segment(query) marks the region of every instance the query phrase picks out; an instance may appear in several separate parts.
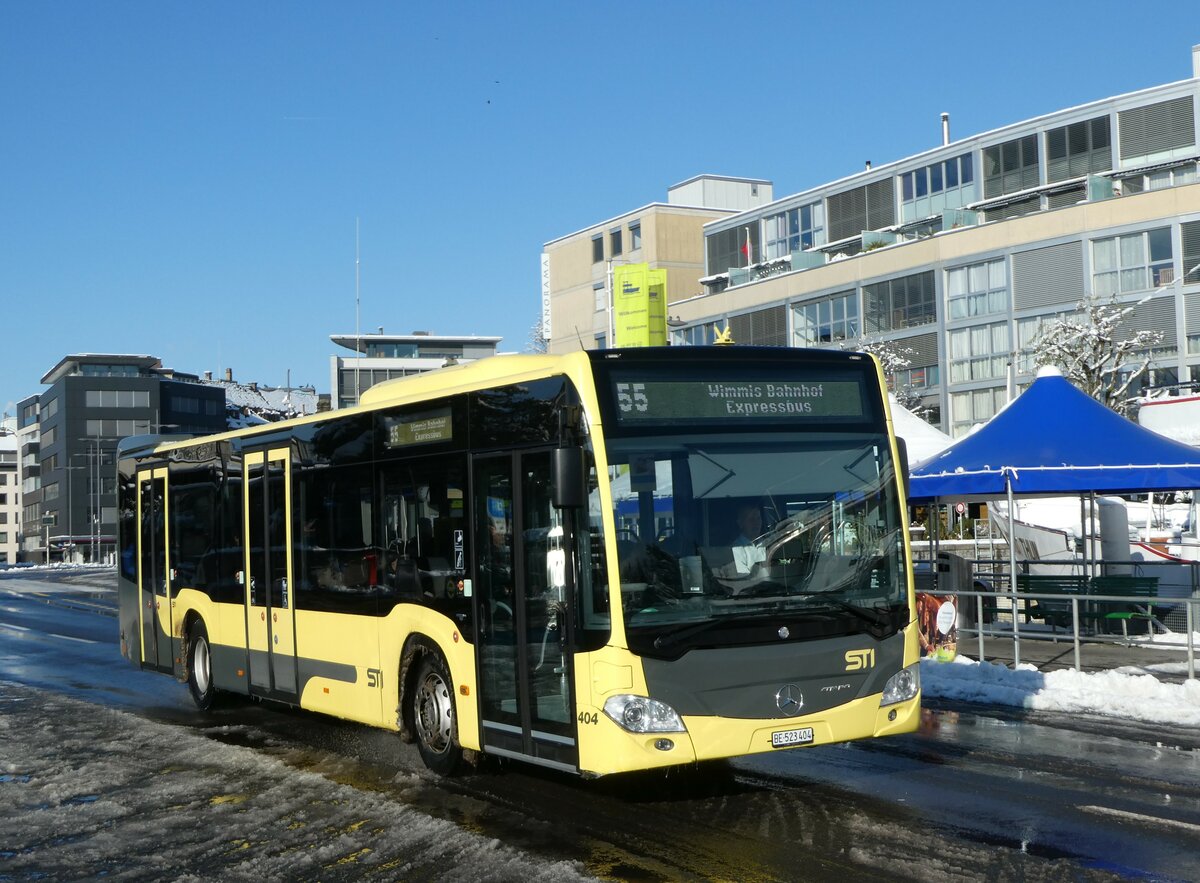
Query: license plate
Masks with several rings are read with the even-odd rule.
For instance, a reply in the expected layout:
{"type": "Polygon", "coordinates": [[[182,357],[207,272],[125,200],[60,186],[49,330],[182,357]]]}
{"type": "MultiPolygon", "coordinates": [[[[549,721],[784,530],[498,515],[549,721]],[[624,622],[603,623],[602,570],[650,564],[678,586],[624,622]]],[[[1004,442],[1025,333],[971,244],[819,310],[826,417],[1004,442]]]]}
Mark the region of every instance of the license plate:
{"type": "Polygon", "coordinates": [[[771,741],[773,747],[784,747],[812,742],[814,738],[813,729],[811,727],[772,732],[771,741]]]}

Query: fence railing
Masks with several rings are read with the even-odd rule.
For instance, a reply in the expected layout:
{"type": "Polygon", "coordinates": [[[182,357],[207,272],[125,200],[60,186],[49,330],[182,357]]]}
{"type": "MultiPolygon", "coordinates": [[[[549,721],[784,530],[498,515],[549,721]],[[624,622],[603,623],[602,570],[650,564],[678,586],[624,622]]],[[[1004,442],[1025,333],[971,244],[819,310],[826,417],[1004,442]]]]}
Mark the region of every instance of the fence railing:
{"type": "Polygon", "coordinates": [[[1109,562],[1085,566],[1079,560],[1019,562],[1016,592],[1009,571],[1009,562],[989,557],[964,561],[970,568],[969,582],[961,572],[956,580],[943,575],[935,589],[928,574],[919,580],[918,590],[959,595],[959,640],[975,635],[983,659],[985,637],[1012,639],[1014,664],[1020,664],[1020,641],[1059,641],[1069,638],[1074,646],[1074,668],[1081,671],[1081,645],[1085,643],[1132,644],[1127,629],[1129,622],[1146,623],[1148,640],[1152,645],[1156,626],[1166,634],[1178,635],[1182,625],[1188,679],[1196,679],[1196,629],[1200,622],[1200,563],[1185,565],[1145,561],[1109,562]],[[1029,564],[1058,567],[1059,576],[1028,575],[1022,572],[1029,564]],[[1123,592],[1126,583],[1140,587],[1135,591],[1123,592]],[[1114,628],[1120,624],[1120,633],[1105,632],[1105,627],[1114,628]],[[1047,585],[1046,590],[1039,590],[1038,581],[1047,585]]]}

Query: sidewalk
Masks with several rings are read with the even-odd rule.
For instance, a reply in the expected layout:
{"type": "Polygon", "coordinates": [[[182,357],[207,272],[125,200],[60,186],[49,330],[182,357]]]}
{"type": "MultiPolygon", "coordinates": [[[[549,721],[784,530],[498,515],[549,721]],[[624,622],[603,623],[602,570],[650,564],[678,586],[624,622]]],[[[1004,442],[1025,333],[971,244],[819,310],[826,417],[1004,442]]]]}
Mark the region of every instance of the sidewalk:
{"type": "MultiPolygon", "coordinates": [[[[1119,669],[1128,667],[1140,669],[1161,679],[1178,682],[1186,679],[1187,650],[1184,644],[1167,642],[1166,637],[1179,642],[1183,635],[1160,636],[1157,644],[1147,642],[1143,636],[1130,643],[1095,642],[1084,639],[1080,641],[1079,666],[1081,671],[1090,672],[1119,669]]],[[[1020,641],[1020,661],[1044,671],[1075,669],[1075,647],[1070,635],[1059,635],[1056,641],[1043,636],[1033,637],[1022,633],[1020,641]]],[[[1012,667],[1014,660],[1014,640],[1010,637],[985,637],[983,661],[1012,667]]],[[[975,635],[959,636],[956,652],[974,659],[979,659],[978,639],[975,635]]],[[[1200,637],[1196,642],[1197,668],[1200,675],[1200,637]]]]}

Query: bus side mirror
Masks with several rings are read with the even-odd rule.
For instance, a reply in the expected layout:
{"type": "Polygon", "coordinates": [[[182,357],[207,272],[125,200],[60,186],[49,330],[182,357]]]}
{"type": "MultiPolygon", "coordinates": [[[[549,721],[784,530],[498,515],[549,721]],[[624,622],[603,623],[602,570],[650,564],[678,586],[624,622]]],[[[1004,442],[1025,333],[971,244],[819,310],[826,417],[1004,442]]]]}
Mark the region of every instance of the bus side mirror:
{"type": "Polygon", "coordinates": [[[899,460],[898,466],[905,493],[906,501],[910,492],[910,480],[911,476],[909,460],[906,441],[902,438],[896,435],[896,441],[899,460]]]}
{"type": "Polygon", "coordinates": [[[556,448],[552,453],[552,503],[558,509],[581,508],[585,505],[584,481],[585,469],[584,449],[579,447],[556,448]]]}

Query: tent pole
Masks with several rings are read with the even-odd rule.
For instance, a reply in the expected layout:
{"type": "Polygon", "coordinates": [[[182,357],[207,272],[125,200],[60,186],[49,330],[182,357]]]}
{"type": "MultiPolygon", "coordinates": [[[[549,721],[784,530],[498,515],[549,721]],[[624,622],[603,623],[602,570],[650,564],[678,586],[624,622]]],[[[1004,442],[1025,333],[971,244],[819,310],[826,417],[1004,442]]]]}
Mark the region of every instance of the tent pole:
{"type": "Polygon", "coordinates": [[[1020,666],[1020,640],[1018,616],[1017,581],[1016,549],[1015,544],[1016,523],[1014,501],[1010,475],[1006,470],[1005,475],[1006,492],[1008,507],[1008,512],[1010,523],[1009,542],[1010,587],[1012,599],[1012,607],[1014,670],[1020,666]]]}
{"type": "Polygon", "coordinates": [[[1085,579],[1091,574],[1086,571],[1092,559],[1092,525],[1087,516],[1087,499],[1083,494],[1079,494],[1079,522],[1080,538],[1084,544],[1084,558],[1081,569],[1085,579]]]}

